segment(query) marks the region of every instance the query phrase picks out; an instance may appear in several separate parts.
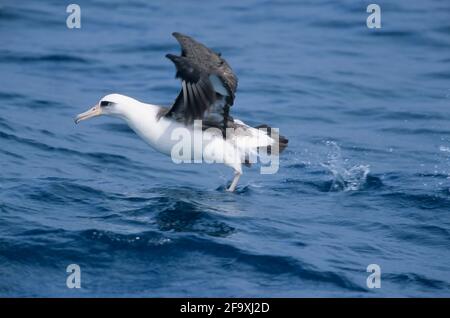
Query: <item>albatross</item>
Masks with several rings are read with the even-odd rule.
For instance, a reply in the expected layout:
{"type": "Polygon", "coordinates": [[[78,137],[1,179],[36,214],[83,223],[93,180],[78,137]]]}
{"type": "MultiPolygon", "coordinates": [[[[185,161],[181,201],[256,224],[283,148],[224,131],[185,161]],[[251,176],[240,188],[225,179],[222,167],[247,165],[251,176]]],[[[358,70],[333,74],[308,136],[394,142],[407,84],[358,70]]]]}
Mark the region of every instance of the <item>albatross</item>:
{"type": "Polygon", "coordinates": [[[189,150],[183,149],[182,153],[187,152],[195,158],[201,158],[205,162],[218,162],[232,168],[234,172],[234,177],[227,191],[234,192],[242,172],[242,165],[251,166],[255,159],[264,154],[278,155],[287,146],[288,140],[266,125],[252,127],[230,115],[230,108],[234,102],[238,81],[236,76],[229,65],[222,56],[189,36],[174,31],[173,35],[181,46],[181,55],[166,54],[166,57],[173,62],[176,68],[176,78],[181,79],[181,90],[170,108],[141,102],[133,98],[119,94],[110,94],[102,98],[98,103],[88,110],[76,116],[75,123],[97,116],[106,115],[117,117],[123,119],[133,131],[157,151],[167,155],[174,156],[174,148],[179,146],[179,140],[173,136],[175,132],[186,131],[195,137],[195,133],[200,124],[201,138],[193,142],[187,142],[189,150]]]}

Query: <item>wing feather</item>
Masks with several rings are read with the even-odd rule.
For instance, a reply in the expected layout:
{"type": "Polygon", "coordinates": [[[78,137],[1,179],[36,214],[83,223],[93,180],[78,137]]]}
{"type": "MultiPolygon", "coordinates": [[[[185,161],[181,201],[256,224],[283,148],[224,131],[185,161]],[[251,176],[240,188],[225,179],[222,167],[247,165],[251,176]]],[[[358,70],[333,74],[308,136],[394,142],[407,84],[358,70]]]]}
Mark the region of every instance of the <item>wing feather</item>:
{"type": "Polygon", "coordinates": [[[229,113],[229,108],[233,105],[235,94],[237,87],[237,78],[225,60],[219,55],[202,44],[187,36],[177,33],[173,34],[180,44],[182,51],[180,56],[169,54],[165,55],[176,65],[176,77],[181,79],[182,83],[182,89],[174,103],[165,116],[170,117],[183,121],[187,124],[191,123],[196,119],[207,119],[210,125],[225,130],[228,124],[233,120],[229,113]]]}

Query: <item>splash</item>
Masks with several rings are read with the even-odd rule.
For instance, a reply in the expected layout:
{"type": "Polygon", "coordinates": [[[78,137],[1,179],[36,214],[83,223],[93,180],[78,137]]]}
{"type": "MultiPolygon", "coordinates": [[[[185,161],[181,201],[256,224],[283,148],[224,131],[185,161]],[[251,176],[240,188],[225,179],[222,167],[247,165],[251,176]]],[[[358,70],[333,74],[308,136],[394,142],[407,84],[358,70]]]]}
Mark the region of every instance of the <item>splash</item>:
{"type": "Polygon", "coordinates": [[[439,146],[441,147],[439,148],[441,152],[445,152],[450,153],[450,147],[443,146],[439,146]]]}
{"type": "Polygon", "coordinates": [[[329,170],[333,175],[333,179],[330,187],[330,191],[355,191],[361,189],[367,181],[367,177],[370,171],[369,165],[364,165],[360,164],[352,166],[348,159],[343,159],[341,149],[337,143],[333,141],[326,141],[326,145],[330,148],[329,152],[327,156],[327,161],[321,164],[321,166],[329,170]]]}

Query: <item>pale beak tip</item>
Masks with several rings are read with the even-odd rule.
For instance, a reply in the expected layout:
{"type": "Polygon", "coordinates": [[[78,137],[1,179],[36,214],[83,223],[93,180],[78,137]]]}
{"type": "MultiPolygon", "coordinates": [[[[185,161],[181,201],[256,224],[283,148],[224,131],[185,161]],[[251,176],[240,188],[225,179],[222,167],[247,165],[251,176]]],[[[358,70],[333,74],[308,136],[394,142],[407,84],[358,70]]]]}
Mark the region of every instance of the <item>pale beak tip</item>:
{"type": "Polygon", "coordinates": [[[78,114],[74,119],[75,124],[77,124],[81,121],[97,116],[101,115],[101,109],[99,105],[98,104],[96,105],[85,112],[78,114]]]}

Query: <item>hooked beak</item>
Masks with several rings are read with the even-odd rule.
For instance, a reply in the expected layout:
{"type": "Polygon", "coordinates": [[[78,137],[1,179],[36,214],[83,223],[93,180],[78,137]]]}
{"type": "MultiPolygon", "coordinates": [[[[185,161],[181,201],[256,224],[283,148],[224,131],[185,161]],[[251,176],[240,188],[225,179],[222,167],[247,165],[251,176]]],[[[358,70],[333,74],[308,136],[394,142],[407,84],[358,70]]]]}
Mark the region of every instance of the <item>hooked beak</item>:
{"type": "Polygon", "coordinates": [[[74,120],[77,125],[80,121],[88,119],[93,117],[98,116],[102,114],[102,112],[101,108],[99,104],[97,104],[87,111],[80,114],[76,116],[75,120],[74,120]]]}

